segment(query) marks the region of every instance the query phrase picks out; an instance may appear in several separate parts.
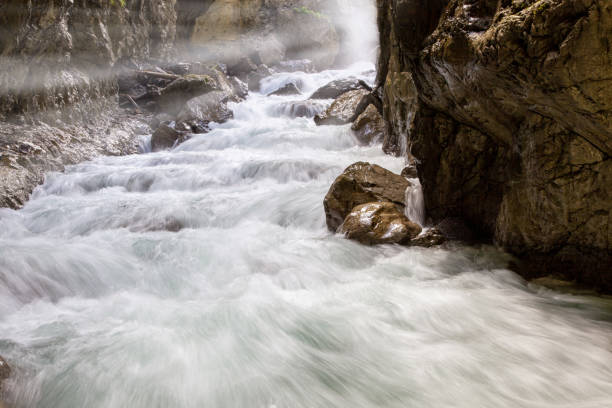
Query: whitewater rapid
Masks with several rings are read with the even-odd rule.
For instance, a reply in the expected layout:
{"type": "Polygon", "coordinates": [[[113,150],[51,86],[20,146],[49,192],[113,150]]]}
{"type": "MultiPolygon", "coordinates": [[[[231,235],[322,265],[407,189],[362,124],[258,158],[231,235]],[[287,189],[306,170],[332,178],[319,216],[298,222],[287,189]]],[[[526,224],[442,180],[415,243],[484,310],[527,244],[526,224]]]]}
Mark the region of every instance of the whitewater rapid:
{"type": "MultiPolygon", "coordinates": [[[[345,71],[279,74],[263,81],[263,94],[254,93],[244,102],[233,106],[235,118],[166,152],[102,158],[49,174],[22,211],[0,210],[0,354],[14,366],[14,375],[6,384],[6,400],[18,407],[64,408],[329,407],[463,407],[604,408],[612,406],[612,308],[609,300],[563,295],[530,286],[505,268],[509,257],[491,247],[407,248],[396,246],[365,247],[326,231],[322,200],[334,178],[355,161],[370,161],[399,173],[404,160],[383,155],[380,146],[359,147],[348,126],[316,127],[310,118],[287,118],[285,102],[304,98],[329,80],[353,75],[372,82],[372,67],[358,64],[345,71]],[[300,84],[304,97],[264,96],[290,81],[300,84]]],[[[422,197],[411,191],[416,216],[422,218],[422,197]]]]}

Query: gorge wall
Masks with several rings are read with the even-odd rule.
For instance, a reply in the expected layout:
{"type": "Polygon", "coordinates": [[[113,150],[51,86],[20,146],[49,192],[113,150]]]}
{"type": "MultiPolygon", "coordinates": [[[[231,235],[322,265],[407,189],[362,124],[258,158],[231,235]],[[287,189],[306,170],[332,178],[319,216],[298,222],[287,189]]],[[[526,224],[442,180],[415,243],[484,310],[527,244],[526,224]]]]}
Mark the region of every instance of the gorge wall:
{"type": "Polygon", "coordinates": [[[491,237],[522,260],[519,270],[529,277],[558,274],[608,291],[612,290],[612,91],[612,2],[601,0],[378,0],[381,47],[378,81],[390,130],[385,142],[386,151],[397,154],[407,154],[416,162],[423,187],[428,214],[434,222],[449,217],[460,217],[485,236],[491,237]]]}

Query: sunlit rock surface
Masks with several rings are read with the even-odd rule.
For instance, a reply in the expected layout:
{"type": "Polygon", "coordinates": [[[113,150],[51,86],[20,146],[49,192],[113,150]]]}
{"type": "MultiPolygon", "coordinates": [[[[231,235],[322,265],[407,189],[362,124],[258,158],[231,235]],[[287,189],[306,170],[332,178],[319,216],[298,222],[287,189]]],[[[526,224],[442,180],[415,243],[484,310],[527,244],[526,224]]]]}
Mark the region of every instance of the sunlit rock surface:
{"type": "Polygon", "coordinates": [[[343,223],[339,228],[339,232],[343,234],[348,238],[367,245],[388,244],[404,244],[409,242],[421,232],[421,227],[411,221],[398,209],[396,205],[390,202],[375,202],[359,205],[352,209],[345,219],[343,223]]]}
{"type": "Polygon", "coordinates": [[[479,230],[513,252],[533,261],[524,265],[526,275],[538,275],[554,271],[607,290],[612,290],[612,160],[612,55],[610,44],[612,25],[612,4],[605,0],[529,0],[512,2],[451,0],[425,2],[418,0],[395,1],[378,0],[382,44],[378,84],[384,88],[384,117],[390,121],[390,131],[385,143],[386,151],[403,154],[410,145],[410,152],[417,160],[428,212],[435,221],[450,216],[462,217],[479,230]]]}
{"type": "Polygon", "coordinates": [[[374,202],[389,202],[395,204],[402,212],[405,205],[405,191],[411,184],[407,179],[377,165],[364,162],[357,162],[348,167],[332,184],[324,200],[324,205],[327,227],[335,232],[353,208],[359,205],[374,202]]]}

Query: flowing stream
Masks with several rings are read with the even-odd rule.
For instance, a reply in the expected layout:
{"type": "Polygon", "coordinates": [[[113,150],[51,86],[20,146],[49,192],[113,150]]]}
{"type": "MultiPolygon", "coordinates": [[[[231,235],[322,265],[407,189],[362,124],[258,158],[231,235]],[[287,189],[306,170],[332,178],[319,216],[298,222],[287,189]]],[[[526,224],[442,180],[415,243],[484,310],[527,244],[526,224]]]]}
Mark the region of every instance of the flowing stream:
{"type": "MultiPolygon", "coordinates": [[[[365,247],[326,231],[322,200],[334,178],[354,161],[370,161],[400,173],[404,160],[383,155],[380,146],[358,147],[349,127],[316,127],[310,118],[289,118],[284,102],[302,98],[331,79],[355,75],[372,82],[371,66],[357,64],[349,69],[312,74],[296,73],[279,74],[263,81],[264,94],[293,81],[303,88],[303,97],[251,95],[247,101],[233,106],[236,118],[169,151],[100,159],[67,168],[66,173],[49,174],[22,211],[0,210],[0,352],[14,367],[14,375],[6,384],[6,400],[18,407],[64,408],[329,407],[463,407],[612,408],[612,314],[609,300],[563,295],[530,286],[505,268],[509,257],[491,247],[408,248],[396,246],[365,247]]],[[[422,199],[414,195],[411,200],[421,206],[422,199]]]]}

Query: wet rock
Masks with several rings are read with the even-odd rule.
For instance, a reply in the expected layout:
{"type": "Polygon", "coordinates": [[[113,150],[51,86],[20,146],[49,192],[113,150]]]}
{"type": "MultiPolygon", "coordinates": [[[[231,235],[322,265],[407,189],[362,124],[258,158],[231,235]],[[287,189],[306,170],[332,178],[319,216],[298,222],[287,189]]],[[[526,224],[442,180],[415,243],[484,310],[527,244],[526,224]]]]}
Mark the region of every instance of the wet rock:
{"type": "Polygon", "coordinates": [[[274,71],[265,65],[263,64],[258,67],[256,71],[249,74],[247,78],[248,90],[256,92],[260,90],[260,81],[274,74],[274,71]]]}
{"type": "Polygon", "coordinates": [[[408,166],[404,168],[401,173],[402,176],[408,178],[418,178],[418,172],[416,166],[408,166]]]}
{"type": "Polygon", "coordinates": [[[370,86],[362,80],[354,78],[347,78],[349,79],[336,80],[329,83],[318,89],[311,95],[310,99],[335,99],[347,92],[355,90],[366,90],[370,91],[372,90],[370,86]]]}
{"type": "MultiPolygon", "coordinates": [[[[0,393],[2,390],[2,382],[7,379],[8,379],[11,373],[11,369],[7,362],[0,356],[0,393]]],[[[2,405],[2,401],[0,399],[0,406],[2,405]]]]}
{"type": "Polygon", "coordinates": [[[187,133],[179,131],[167,125],[162,124],[153,134],[151,140],[151,146],[153,152],[169,149],[185,141],[188,137],[187,133]]]}
{"type": "Polygon", "coordinates": [[[374,202],[390,202],[397,206],[399,211],[403,212],[405,205],[405,191],[412,184],[405,178],[377,165],[364,162],[357,162],[348,167],[333,183],[324,199],[324,207],[327,226],[332,231],[336,231],[353,208],[362,204],[374,202]]]}
{"type": "Polygon", "coordinates": [[[384,140],[385,126],[386,126],[382,117],[374,105],[370,104],[365,110],[365,111],[358,116],[351,128],[359,141],[363,144],[368,145],[375,141],[384,140]]]}
{"type": "Polygon", "coordinates": [[[431,228],[424,233],[413,239],[408,243],[411,246],[429,247],[438,246],[442,244],[447,241],[446,237],[441,231],[436,228],[431,228]]]}
{"type": "Polygon", "coordinates": [[[160,109],[164,112],[171,114],[177,114],[185,103],[189,100],[195,97],[218,89],[216,81],[208,75],[200,75],[190,74],[179,78],[170,83],[168,86],[161,90],[159,101],[160,109]]]}
{"type": "Polygon", "coordinates": [[[367,245],[388,244],[401,244],[409,242],[421,233],[421,227],[411,221],[398,209],[396,205],[390,202],[373,202],[360,205],[353,208],[339,228],[339,232],[343,234],[348,238],[367,245]]]}
{"type": "Polygon", "coordinates": [[[315,116],[315,123],[320,126],[323,125],[341,125],[349,123],[356,119],[356,118],[359,113],[358,108],[363,98],[367,97],[369,95],[369,91],[362,89],[349,91],[337,98],[325,112],[315,116]]]}
{"type": "Polygon", "coordinates": [[[391,130],[385,145],[387,151],[401,155],[400,146],[409,146],[416,159],[429,216],[436,222],[449,217],[462,217],[479,232],[524,260],[533,260],[539,274],[565,274],[567,279],[612,290],[612,215],[612,195],[608,193],[612,184],[612,95],[612,50],[600,34],[612,31],[612,11],[607,0],[541,0],[537,1],[453,0],[428,1],[412,0],[398,1],[378,0],[381,49],[377,85],[384,88],[384,116],[391,130]]]}
{"type": "Polygon", "coordinates": [[[323,112],[327,109],[328,105],[326,103],[314,100],[306,100],[302,101],[284,102],[274,107],[274,113],[278,115],[286,116],[294,118],[297,117],[313,118],[314,116],[323,112]]]}
{"type": "Polygon", "coordinates": [[[300,90],[298,88],[294,83],[289,83],[277,90],[267,95],[270,96],[276,95],[278,96],[282,96],[297,95],[301,94],[300,90]]]}

